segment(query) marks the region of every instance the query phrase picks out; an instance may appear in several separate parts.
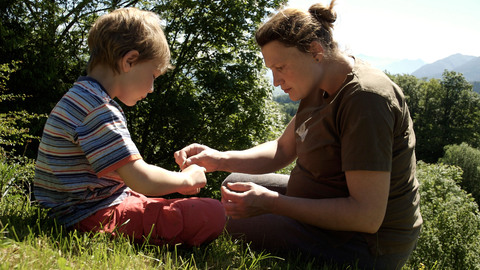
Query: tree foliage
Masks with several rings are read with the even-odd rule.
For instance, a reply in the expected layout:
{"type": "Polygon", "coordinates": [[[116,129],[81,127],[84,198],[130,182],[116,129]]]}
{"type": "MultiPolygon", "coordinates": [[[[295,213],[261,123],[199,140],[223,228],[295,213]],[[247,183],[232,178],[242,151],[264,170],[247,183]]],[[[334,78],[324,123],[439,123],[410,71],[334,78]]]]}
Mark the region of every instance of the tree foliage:
{"type": "Polygon", "coordinates": [[[127,109],[129,121],[134,131],[132,135],[138,143],[139,149],[146,159],[166,167],[173,165],[173,152],[192,142],[203,143],[219,149],[242,149],[263,141],[271,134],[280,128],[282,123],[271,99],[272,88],[266,82],[262,59],[253,38],[253,34],[261,21],[271,9],[279,5],[281,1],[207,1],[175,0],[173,1],[158,1],[152,8],[166,23],[165,31],[172,53],[174,70],[158,78],[155,84],[156,90],[145,101],[133,108],[127,109]]]}
{"type": "Polygon", "coordinates": [[[391,75],[391,78],[403,89],[412,118],[414,122],[414,128],[417,140],[416,152],[418,160],[423,160],[427,162],[436,162],[444,153],[444,146],[451,144],[458,144],[466,142],[474,147],[480,147],[480,125],[478,125],[480,118],[480,95],[472,90],[472,85],[466,81],[464,77],[460,74],[452,71],[445,71],[441,80],[433,79],[426,81],[418,79],[411,75],[391,75]]]}
{"type": "MultiPolygon", "coordinates": [[[[31,97],[22,101],[4,103],[0,109],[3,114],[13,110],[18,111],[26,111],[39,114],[48,113],[60,98],[70,87],[77,77],[84,74],[83,70],[87,60],[86,36],[92,22],[101,14],[116,7],[134,5],[138,0],[113,1],[99,0],[83,0],[79,1],[65,0],[46,1],[28,0],[1,0],[0,5],[0,64],[18,62],[17,71],[12,74],[6,86],[11,93],[18,95],[22,94],[31,97]]],[[[30,123],[30,134],[40,137],[43,127],[43,122],[30,123]]],[[[32,158],[36,157],[36,151],[38,144],[32,146],[27,154],[32,158]]]]}
{"type": "MultiPolygon", "coordinates": [[[[45,118],[45,115],[40,115],[23,110],[15,111],[0,112],[0,156],[2,159],[15,157],[15,156],[24,154],[29,144],[34,141],[38,141],[38,137],[31,134],[29,128],[31,124],[40,119],[45,118]],[[19,153],[18,154],[19,150],[23,152],[19,153]]],[[[15,72],[19,63],[14,61],[14,62],[7,64],[0,64],[0,103],[3,107],[7,103],[23,101],[29,98],[24,94],[15,94],[8,91],[7,84],[11,74],[15,72]]]]}
{"type": "Polygon", "coordinates": [[[291,120],[296,113],[298,109],[300,101],[292,101],[287,94],[283,94],[285,95],[281,95],[274,97],[274,100],[279,104],[281,109],[284,114],[284,122],[286,126],[291,120]]]}
{"type": "Polygon", "coordinates": [[[451,269],[480,269],[480,215],[478,206],[468,194],[457,185],[461,178],[462,171],[458,167],[439,164],[427,164],[420,161],[417,165],[417,177],[420,183],[421,211],[424,222],[418,243],[407,264],[408,267],[416,268],[423,264],[429,269],[451,269]]]}
{"type": "Polygon", "coordinates": [[[463,173],[462,177],[461,182],[458,183],[463,189],[472,194],[475,199],[477,203],[480,203],[480,150],[476,148],[471,147],[466,143],[462,143],[459,145],[447,145],[445,148],[445,154],[439,161],[446,164],[458,166],[462,169],[463,173]]]}
{"type": "MultiPolygon", "coordinates": [[[[283,125],[282,115],[278,111],[278,107],[272,100],[272,88],[266,81],[265,71],[259,49],[256,45],[253,36],[258,26],[267,15],[287,0],[224,0],[220,1],[192,0],[161,0],[153,2],[134,0],[113,1],[99,0],[75,0],[33,1],[5,0],[0,5],[0,32],[2,36],[0,43],[0,64],[21,59],[17,71],[8,82],[8,88],[17,93],[33,97],[24,103],[14,102],[2,107],[2,111],[27,109],[31,112],[48,113],[59,99],[71,86],[78,76],[85,75],[84,68],[88,59],[86,41],[88,30],[97,17],[116,8],[132,6],[156,12],[163,19],[165,32],[172,52],[172,61],[175,69],[160,77],[155,84],[157,91],[133,108],[125,108],[132,136],[144,158],[149,162],[174,170],[173,152],[193,142],[203,143],[219,149],[237,149],[246,148],[269,139],[278,134],[283,125]]],[[[34,135],[39,136],[43,127],[43,123],[29,129],[34,135]]],[[[37,156],[34,150],[30,157],[37,156]]]]}

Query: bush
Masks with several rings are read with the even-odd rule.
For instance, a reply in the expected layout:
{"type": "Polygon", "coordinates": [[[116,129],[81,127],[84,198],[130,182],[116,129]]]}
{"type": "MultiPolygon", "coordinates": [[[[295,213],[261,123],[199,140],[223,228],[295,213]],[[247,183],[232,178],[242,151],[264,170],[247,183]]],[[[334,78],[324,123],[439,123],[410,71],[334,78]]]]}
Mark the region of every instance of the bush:
{"type": "Polygon", "coordinates": [[[427,164],[420,161],[417,167],[417,176],[420,183],[421,210],[424,222],[417,246],[407,264],[410,268],[417,268],[422,264],[429,269],[480,269],[480,214],[477,205],[471,196],[461,189],[457,182],[461,180],[462,171],[458,167],[439,164],[427,164]]]}
{"type": "Polygon", "coordinates": [[[445,146],[445,155],[438,161],[450,165],[455,165],[461,168],[463,171],[462,179],[458,184],[475,198],[477,204],[480,203],[480,150],[469,146],[467,143],[463,143],[459,145],[449,145],[445,146]]]}
{"type": "MultiPolygon", "coordinates": [[[[39,142],[39,137],[31,134],[30,127],[33,122],[46,120],[46,115],[40,114],[30,113],[24,110],[14,111],[0,112],[0,158],[9,158],[19,155],[24,156],[28,146],[33,142],[39,142]],[[23,153],[18,153],[19,149],[23,153]]],[[[18,61],[14,61],[11,63],[0,64],[0,103],[8,102],[9,103],[23,101],[29,97],[24,94],[13,94],[6,86],[11,74],[17,70],[18,61]]]]}

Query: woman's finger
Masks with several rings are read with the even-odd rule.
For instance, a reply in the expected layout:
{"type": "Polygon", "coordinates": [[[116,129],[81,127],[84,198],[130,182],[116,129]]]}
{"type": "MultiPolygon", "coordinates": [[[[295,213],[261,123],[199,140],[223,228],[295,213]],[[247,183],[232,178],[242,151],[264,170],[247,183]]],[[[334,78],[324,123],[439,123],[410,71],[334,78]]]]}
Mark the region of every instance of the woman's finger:
{"type": "Polygon", "coordinates": [[[236,192],[244,192],[250,190],[252,187],[251,183],[241,182],[238,182],[234,183],[227,183],[227,186],[229,190],[236,192]]]}

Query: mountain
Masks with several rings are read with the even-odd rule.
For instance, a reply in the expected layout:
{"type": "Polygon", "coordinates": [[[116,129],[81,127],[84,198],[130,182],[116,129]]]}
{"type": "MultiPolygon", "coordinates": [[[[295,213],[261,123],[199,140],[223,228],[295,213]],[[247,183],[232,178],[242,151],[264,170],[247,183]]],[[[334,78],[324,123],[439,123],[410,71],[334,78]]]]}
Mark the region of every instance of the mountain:
{"type": "Polygon", "coordinates": [[[464,64],[454,69],[456,71],[463,74],[467,81],[473,82],[475,81],[480,82],[480,57],[476,57],[464,64]]]}
{"type": "Polygon", "coordinates": [[[459,54],[455,54],[439,60],[430,64],[427,64],[414,71],[412,74],[418,78],[440,78],[445,70],[455,71],[463,74],[467,81],[480,81],[480,57],[459,54]]]}
{"type": "Polygon", "coordinates": [[[398,59],[392,58],[374,57],[361,54],[357,57],[369,63],[373,66],[384,71],[386,71],[391,74],[410,74],[422,66],[426,64],[423,60],[419,59],[414,60],[408,59],[398,59]]]}
{"type": "Polygon", "coordinates": [[[392,74],[410,74],[414,71],[426,64],[423,60],[419,59],[413,60],[407,59],[403,59],[405,60],[400,60],[392,63],[388,65],[383,69],[392,74]]]}

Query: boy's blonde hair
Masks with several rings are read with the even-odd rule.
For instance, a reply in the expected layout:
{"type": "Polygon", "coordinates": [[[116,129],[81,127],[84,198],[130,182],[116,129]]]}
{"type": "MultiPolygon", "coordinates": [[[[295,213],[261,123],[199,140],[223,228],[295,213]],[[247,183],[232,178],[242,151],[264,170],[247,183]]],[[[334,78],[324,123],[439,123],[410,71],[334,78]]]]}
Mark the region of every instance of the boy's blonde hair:
{"type": "Polygon", "coordinates": [[[161,25],[161,20],[155,13],[134,8],[121,8],[98,18],[89,31],[88,44],[90,51],[90,59],[88,63],[87,70],[89,72],[98,65],[104,65],[109,67],[116,73],[120,73],[120,68],[118,62],[125,54],[132,50],[139,51],[139,56],[136,62],[155,60],[160,60],[160,65],[158,68],[162,74],[172,67],[170,64],[170,51],[163,31],[161,25]]]}

